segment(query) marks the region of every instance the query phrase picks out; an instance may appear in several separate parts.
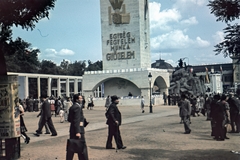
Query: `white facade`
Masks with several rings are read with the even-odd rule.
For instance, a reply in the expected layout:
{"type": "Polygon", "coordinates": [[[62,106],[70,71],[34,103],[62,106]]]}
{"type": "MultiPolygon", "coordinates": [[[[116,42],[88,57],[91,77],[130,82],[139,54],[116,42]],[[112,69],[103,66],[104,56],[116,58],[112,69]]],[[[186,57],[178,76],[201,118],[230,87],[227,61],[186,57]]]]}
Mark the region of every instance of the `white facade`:
{"type": "Polygon", "coordinates": [[[47,86],[46,86],[48,90],[47,91],[47,95],[50,96],[52,95],[52,91],[53,89],[51,85],[52,78],[53,79],[57,79],[57,84],[56,91],[57,95],[54,95],[58,97],[60,96],[61,97],[63,93],[61,91],[61,84],[64,83],[65,85],[65,87],[64,88],[66,92],[63,94],[65,95],[68,97],[69,97],[71,93],[69,85],[71,84],[69,83],[73,83],[74,86],[73,93],[76,94],[81,92],[82,91],[78,89],[78,86],[79,82],[82,82],[82,77],[80,76],[74,76],[56,75],[41,74],[23,73],[15,73],[9,72],[6,74],[11,75],[16,75],[18,76],[19,90],[19,98],[22,99],[26,98],[32,95],[29,95],[29,88],[33,86],[29,86],[29,78],[36,78],[37,80],[37,97],[40,97],[41,93],[41,86],[40,79],[43,78],[48,80],[47,86]]]}
{"type": "Polygon", "coordinates": [[[138,68],[151,68],[150,55],[150,38],[149,23],[148,0],[100,0],[101,10],[101,17],[102,39],[102,50],[103,70],[121,69],[138,68]]]}
{"type": "Polygon", "coordinates": [[[218,93],[222,93],[223,91],[222,79],[222,75],[220,74],[210,74],[211,84],[212,88],[212,92],[218,93]]]}

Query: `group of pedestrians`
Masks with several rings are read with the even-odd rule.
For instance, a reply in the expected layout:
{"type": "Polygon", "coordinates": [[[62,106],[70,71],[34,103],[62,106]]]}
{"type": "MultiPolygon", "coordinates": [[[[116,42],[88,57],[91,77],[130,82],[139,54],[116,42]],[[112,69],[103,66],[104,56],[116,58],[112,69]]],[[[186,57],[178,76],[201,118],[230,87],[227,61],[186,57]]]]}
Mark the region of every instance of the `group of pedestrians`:
{"type": "Polygon", "coordinates": [[[206,120],[209,120],[211,125],[211,136],[213,136],[215,140],[219,141],[223,141],[227,139],[230,139],[227,135],[228,132],[233,133],[239,133],[240,131],[240,89],[238,89],[235,95],[232,93],[227,94],[223,94],[205,95],[204,97],[201,95],[195,97],[184,94],[181,94],[181,98],[178,102],[179,110],[179,114],[181,118],[181,122],[179,122],[184,124],[185,134],[190,134],[191,132],[190,126],[191,122],[191,117],[195,117],[201,114],[207,117],[206,120]]]}
{"type": "Polygon", "coordinates": [[[23,99],[19,99],[19,102],[23,108],[25,112],[38,112],[39,110],[39,106],[38,108],[40,101],[39,103],[39,99],[32,99],[34,98],[30,96],[30,97],[25,98],[23,99]]]}
{"type": "MultiPolygon", "coordinates": [[[[79,143],[81,143],[81,149],[77,152],[78,156],[79,159],[84,160],[88,160],[88,154],[86,142],[85,137],[85,133],[84,128],[88,123],[85,118],[83,112],[83,97],[77,94],[73,96],[73,105],[70,107],[69,112],[68,120],[71,124],[70,125],[70,139],[74,139],[79,140],[79,143]]],[[[107,120],[106,124],[108,125],[108,136],[106,144],[106,149],[115,149],[112,144],[112,138],[114,137],[116,144],[116,149],[124,149],[127,147],[123,145],[119,127],[120,126],[122,121],[121,114],[117,106],[119,102],[119,98],[115,95],[113,96],[108,96],[106,102],[105,106],[106,108],[106,116],[107,120]]],[[[74,151],[70,148],[72,146],[67,146],[67,150],[66,159],[68,160],[72,160],[74,155],[74,151]]]]}
{"type": "MultiPolygon", "coordinates": [[[[83,112],[83,108],[84,104],[82,95],[77,94],[73,96],[73,102],[70,97],[63,101],[64,106],[66,115],[64,118],[70,123],[70,127],[69,131],[70,135],[70,139],[78,139],[82,144],[82,149],[77,152],[79,159],[84,160],[88,160],[88,155],[84,128],[88,123],[85,118],[83,112]]],[[[121,114],[117,106],[119,102],[119,97],[115,96],[108,96],[106,106],[106,114],[107,120],[106,124],[108,125],[108,135],[106,145],[106,149],[123,149],[127,148],[123,144],[120,132],[120,126],[122,121],[121,114]],[[113,136],[116,143],[116,148],[113,147],[112,142],[113,136]]],[[[51,136],[57,136],[57,132],[54,126],[52,119],[51,107],[51,103],[53,99],[45,95],[41,95],[40,100],[41,104],[40,113],[36,116],[39,117],[38,128],[34,134],[35,136],[39,137],[42,133],[43,127],[45,127],[45,134],[51,134],[51,136]]],[[[23,138],[25,139],[25,143],[29,144],[30,138],[26,135],[27,130],[22,116],[24,115],[24,109],[20,103],[17,103],[16,109],[18,109],[20,114],[21,133],[23,138]]],[[[67,145],[67,149],[66,158],[68,160],[73,160],[74,153],[67,145]]]]}

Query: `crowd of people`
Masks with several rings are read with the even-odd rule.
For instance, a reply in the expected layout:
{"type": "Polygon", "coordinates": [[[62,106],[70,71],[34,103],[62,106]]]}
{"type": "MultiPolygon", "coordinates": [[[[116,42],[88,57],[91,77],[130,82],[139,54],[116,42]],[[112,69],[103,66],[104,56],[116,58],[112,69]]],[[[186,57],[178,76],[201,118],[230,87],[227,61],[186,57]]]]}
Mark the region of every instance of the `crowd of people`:
{"type": "MultiPolygon", "coordinates": [[[[20,100],[16,107],[20,112],[20,119],[21,133],[27,145],[30,141],[30,137],[26,134],[27,130],[23,118],[24,112],[40,111],[37,117],[39,117],[38,127],[34,135],[38,137],[43,133],[42,131],[45,126],[45,134],[51,134],[51,136],[57,136],[57,132],[54,126],[52,119],[52,115],[60,116],[60,122],[62,123],[66,121],[70,122],[70,139],[80,140],[82,144],[80,150],[76,152],[67,144],[67,149],[66,160],[73,160],[74,153],[78,153],[78,158],[88,160],[88,155],[86,143],[84,133],[85,135],[84,127],[86,127],[88,123],[86,119],[83,114],[83,108],[85,108],[85,101],[83,96],[77,94],[72,97],[74,98],[68,97],[63,99],[54,97],[49,97],[45,95],[41,95],[39,100],[34,99],[30,97],[25,100],[20,100]],[[38,101],[40,103],[40,107],[38,109],[34,109],[34,101],[38,101]]],[[[120,130],[119,126],[121,125],[121,114],[117,106],[119,102],[119,97],[115,96],[108,96],[105,107],[106,107],[106,113],[108,129],[108,136],[106,144],[106,149],[115,149],[112,145],[112,138],[114,137],[116,144],[116,149],[123,149],[127,148],[123,144],[121,137],[120,130]]],[[[88,99],[87,109],[92,109],[94,105],[92,96],[89,96],[88,99]]]]}
{"type": "Polygon", "coordinates": [[[180,123],[184,123],[185,134],[190,134],[191,132],[190,126],[191,122],[191,117],[197,117],[201,115],[206,116],[206,120],[211,122],[211,135],[215,140],[219,141],[223,141],[230,138],[227,135],[228,132],[233,133],[240,133],[240,99],[239,101],[240,93],[240,89],[238,89],[236,94],[232,93],[224,94],[213,94],[203,96],[203,95],[196,96],[192,95],[183,94],[179,97],[177,97],[176,104],[178,105],[179,109],[180,123]]]}
{"type": "MultiPolygon", "coordinates": [[[[205,95],[190,95],[182,93],[181,96],[176,95],[173,105],[178,105],[179,109],[180,123],[184,123],[185,134],[190,134],[192,130],[190,126],[191,122],[191,117],[206,116],[206,120],[211,122],[211,136],[218,141],[223,141],[229,138],[226,132],[235,133],[240,133],[240,89],[238,89],[236,93],[205,95]]],[[[66,121],[70,122],[70,139],[80,139],[84,144],[85,149],[77,156],[88,158],[86,144],[84,134],[84,128],[88,123],[84,117],[83,110],[85,104],[84,97],[78,94],[73,96],[72,100],[69,96],[65,99],[43,96],[39,97],[41,98],[39,102],[41,104],[39,116],[40,116],[38,126],[35,135],[39,137],[44,126],[46,130],[45,134],[51,134],[51,136],[57,136],[57,132],[51,119],[52,115],[60,115],[60,122],[62,123],[66,121]],[[61,115],[61,111],[63,111],[63,115],[61,115]]],[[[106,106],[106,115],[108,127],[108,136],[106,144],[106,149],[115,149],[112,145],[112,138],[114,137],[116,144],[116,149],[123,149],[127,148],[123,144],[121,137],[119,126],[121,125],[121,114],[117,106],[119,102],[119,97],[109,95],[106,99],[105,108],[106,106]]],[[[25,108],[22,100],[18,104],[21,116],[21,133],[25,140],[25,143],[29,143],[30,139],[26,133],[27,129],[24,123],[23,116],[24,112],[30,110],[27,108],[32,108],[30,103],[25,108]]],[[[93,101],[89,95],[88,100],[88,108],[93,107],[93,101]]],[[[141,97],[141,108],[143,114],[144,112],[144,104],[145,102],[143,97],[141,97]]],[[[72,159],[74,154],[69,150],[67,153],[67,159],[72,159]]],[[[33,100],[29,98],[28,102],[33,100]]]]}

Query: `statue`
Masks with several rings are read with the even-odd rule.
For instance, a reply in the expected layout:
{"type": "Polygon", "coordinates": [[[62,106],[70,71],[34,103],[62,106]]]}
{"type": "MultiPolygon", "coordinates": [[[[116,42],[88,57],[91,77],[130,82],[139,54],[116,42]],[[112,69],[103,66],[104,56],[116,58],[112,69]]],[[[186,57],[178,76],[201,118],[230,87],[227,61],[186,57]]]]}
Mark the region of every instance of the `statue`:
{"type": "Polygon", "coordinates": [[[171,94],[178,94],[185,93],[189,95],[198,95],[205,94],[205,89],[203,77],[197,77],[196,74],[192,74],[192,73],[187,71],[189,70],[185,68],[184,69],[182,65],[182,61],[180,58],[179,63],[180,69],[176,70],[172,75],[172,79],[170,83],[169,92],[171,94]]]}
{"type": "Polygon", "coordinates": [[[177,62],[180,62],[178,64],[180,68],[183,68],[183,60],[181,59],[177,62]]]}

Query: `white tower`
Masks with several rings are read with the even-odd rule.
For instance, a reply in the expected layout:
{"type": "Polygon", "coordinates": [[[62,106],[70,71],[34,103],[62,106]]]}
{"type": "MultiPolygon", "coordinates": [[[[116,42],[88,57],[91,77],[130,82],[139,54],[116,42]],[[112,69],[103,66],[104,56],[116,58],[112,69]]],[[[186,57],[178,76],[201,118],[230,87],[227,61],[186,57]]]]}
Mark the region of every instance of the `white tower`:
{"type": "Polygon", "coordinates": [[[149,21],[148,0],[100,0],[101,12],[102,43],[102,50],[103,70],[118,69],[143,68],[151,68],[150,53],[150,38],[149,21]]]}

